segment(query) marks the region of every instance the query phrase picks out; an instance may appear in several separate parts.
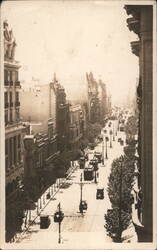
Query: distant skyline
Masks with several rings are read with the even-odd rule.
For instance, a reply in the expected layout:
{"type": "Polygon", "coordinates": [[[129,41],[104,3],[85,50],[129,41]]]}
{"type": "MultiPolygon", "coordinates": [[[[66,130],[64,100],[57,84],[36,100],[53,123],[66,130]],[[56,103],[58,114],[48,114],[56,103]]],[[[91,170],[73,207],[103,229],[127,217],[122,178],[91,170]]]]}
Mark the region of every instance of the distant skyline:
{"type": "Polygon", "coordinates": [[[23,1],[5,1],[2,5],[2,14],[3,20],[7,19],[10,27],[13,31],[17,43],[15,59],[19,61],[21,66],[20,73],[20,80],[24,80],[26,84],[31,82],[32,77],[39,79],[40,83],[44,84],[50,82],[53,78],[54,73],[56,73],[57,78],[64,87],[65,87],[68,99],[75,99],[76,96],[80,97],[84,96],[86,88],[86,72],[92,71],[94,76],[97,80],[101,79],[107,86],[108,91],[111,93],[113,103],[119,101],[126,100],[127,95],[133,96],[135,92],[135,88],[138,75],[138,58],[132,54],[130,43],[132,41],[137,40],[137,36],[128,30],[126,20],[128,17],[124,9],[124,3],[120,5],[112,2],[108,4],[102,1],[23,1]]]}

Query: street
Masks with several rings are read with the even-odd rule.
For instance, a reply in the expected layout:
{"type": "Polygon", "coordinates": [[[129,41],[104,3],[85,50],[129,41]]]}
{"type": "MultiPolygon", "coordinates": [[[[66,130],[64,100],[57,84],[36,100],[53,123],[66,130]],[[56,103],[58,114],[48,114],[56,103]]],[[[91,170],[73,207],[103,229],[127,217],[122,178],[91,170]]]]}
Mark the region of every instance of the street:
{"type": "MultiPolygon", "coordinates": [[[[101,244],[103,243],[112,241],[106,234],[104,226],[105,221],[104,218],[104,214],[106,213],[107,209],[111,208],[110,202],[107,193],[108,178],[110,174],[111,167],[112,161],[123,153],[123,148],[117,140],[120,136],[125,142],[125,137],[124,132],[118,132],[114,142],[112,136],[112,146],[111,148],[109,140],[107,144],[107,149],[108,159],[105,159],[106,148],[104,148],[104,165],[101,163],[99,163],[99,176],[96,184],[94,180],[92,181],[83,181],[83,197],[82,199],[87,201],[88,206],[87,210],[83,215],[79,213],[80,193],[80,177],[83,170],[78,167],[75,171],[67,180],[63,187],[60,188],[59,192],[57,192],[54,199],[49,202],[42,213],[44,215],[50,215],[51,223],[48,229],[40,229],[40,217],[38,216],[34,224],[30,226],[28,231],[21,235],[21,239],[17,238],[17,242],[24,244],[25,243],[29,245],[30,241],[32,246],[33,242],[35,247],[43,245],[45,247],[46,242],[52,242],[52,247],[57,248],[59,247],[58,240],[59,235],[58,232],[58,223],[54,223],[54,219],[53,216],[56,210],[60,201],[61,209],[64,213],[64,218],[61,224],[61,243],[65,246],[70,246],[72,241],[76,240],[78,244],[83,246],[86,244],[93,247],[95,243],[98,248],[98,240],[101,244]],[[98,186],[104,187],[104,200],[96,200],[96,190],[98,186]]],[[[103,142],[97,145],[94,150],[90,150],[89,155],[89,160],[93,158],[94,154],[94,151],[98,152],[102,152],[103,146],[103,142]]],[[[113,124],[114,122],[114,126],[117,130],[117,121],[112,121],[113,124]]],[[[107,133],[103,136],[109,135],[110,128],[107,128],[107,133]]]]}

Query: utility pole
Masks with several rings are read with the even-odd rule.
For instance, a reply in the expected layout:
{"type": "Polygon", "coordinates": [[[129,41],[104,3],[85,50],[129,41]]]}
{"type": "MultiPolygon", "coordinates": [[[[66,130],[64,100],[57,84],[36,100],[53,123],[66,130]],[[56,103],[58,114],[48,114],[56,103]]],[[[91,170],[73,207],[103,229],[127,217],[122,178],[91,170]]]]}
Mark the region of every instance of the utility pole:
{"type": "Polygon", "coordinates": [[[80,197],[80,203],[82,203],[82,190],[83,186],[82,179],[82,174],[81,172],[80,183],[80,191],[81,189],[80,197]]]}
{"type": "Polygon", "coordinates": [[[106,143],[106,159],[108,159],[107,150],[107,145],[108,137],[106,135],[105,139],[106,143]]]}
{"type": "Polygon", "coordinates": [[[121,221],[121,212],[122,208],[121,210],[122,195],[122,162],[121,160],[120,171],[120,179],[119,194],[119,228],[118,241],[121,242],[121,231],[122,233],[121,226],[122,222],[121,221]]]}
{"type": "MultiPolygon", "coordinates": [[[[61,243],[61,221],[59,221],[59,236],[58,243],[61,243]]],[[[58,206],[59,214],[61,211],[60,204],[59,202],[58,206]]]]}
{"type": "Polygon", "coordinates": [[[115,141],[114,128],[114,121],[113,124],[113,141],[115,141]]]}
{"type": "Polygon", "coordinates": [[[81,214],[83,214],[82,200],[82,190],[83,186],[82,179],[82,174],[81,172],[80,183],[80,192],[81,190],[80,195],[80,202],[79,209],[81,214]]]}
{"type": "Polygon", "coordinates": [[[104,165],[104,136],[103,136],[102,149],[102,162],[104,165]]]}
{"type": "Polygon", "coordinates": [[[112,130],[110,130],[110,148],[112,148],[112,136],[111,138],[112,134],[112,130]]]}
{"type": "Polygon", "coordinates": [[[96,170],[95,171],[95,183],[97,183],[96,170]]]}

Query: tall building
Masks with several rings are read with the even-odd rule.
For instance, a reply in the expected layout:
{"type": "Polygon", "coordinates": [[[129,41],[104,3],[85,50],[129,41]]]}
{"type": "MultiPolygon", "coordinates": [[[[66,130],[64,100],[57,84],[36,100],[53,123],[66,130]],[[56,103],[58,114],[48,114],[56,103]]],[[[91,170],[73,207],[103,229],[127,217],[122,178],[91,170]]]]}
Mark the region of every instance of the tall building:
{"type": "Polygon", "coordinates": [[[61,152],[68,149],[69,143],[69,124],[70,120],[69,113],[69,104],[66,99],[66,95],[64,87],[57,81],[56,76],[54,73],[54,78],[53,82],[52,82],[55,94],[56,100],[56,127],[58,142],[58,147],[61,152]]]}
{"type": "Polygon", "coordinates": [[[80,104],[76,104],[78,105],[71,105],[70,108],[70,134],[69,138],[70,146],[71,150],[77,150],[79,147],[79,145],[84,133],[84,117],[82,108],[80,104]]]}
{"type": "Polygon", "coordinates": [[[88,118],[91,123],[99,122],[100,118],[100,103],[98,93],[99,95],[98,89],[98,85],[96,81],[93,76],[92,72],[88,73],[90,74],[86,73],[86,75],[88,87],[88,118]]]}
{"type": "Polygon", "coordinates": [[[88,73],[90,74],[86,73],[87,85],[88,99],[87,97],[88,116],[88,121],[92,122],[90,123],[95,123],[97,122],[103,124],[106,118],[110,113],[111,109],[111,100],[110,96],[108,96],[106,88],[106,84],[101,81],[102,80],[96,81],[95,79],[92,72],[88,73]]]}
{"type": "Polygon", "coordinates": [[[146,242],[151,242],[153,239],[153,184],[152,149],[152,85],[153,87],[152,80],[152,39],[153,17],[153,7],[150,5],[126,5],[125,8],[128,15],[131,15],[127,20],[129,30],[134,32],[138,36],[139,40],[131,42],[132,53],[139,57],[139,84],[137,90],[138,97],[139,117],[138,152],[139,156],[138,167],[139,176],[138,181],[139,181],[138,185],[140,190],[140,197],[141,201],[137,207],[139,220],[143,226],[139,226],[135,221],[135,227],[137,231],[138,235],[139,241],[146,242]]]}
{"type": "Polygon", "coordinates": [[[23,159],[23,155],[24,151],[23,142],[24,135],[26,134],[26,127],[24,127],[20,121],[20,91],[21,87],[18,75],[20,66],[18,62],[15,59],[15,52],[16,42],[12,31],[9,27],[7,21],[4,21],[4,63],[4,97],[5,119],[5,158],[6,180],[6,191],[7,197],[14,193],[18,188],[20,181],[23,177],[24,172],[23,159]]]}
{"type": "Polygon", "coordinates": [[[108,110],[107,97],[106,84],[101,81],[103,80],[99,80],[98,87],[99,85],[99,92],[100,108],[100,119],[102,120],[100,120],[102,124],[104,124],[104,120],[105,120],[108,114],[108,110]]]}
{"type": "Polygon", "coordinates": [[[20,194],[22,193],[24,180],[24,148],[23,141],[24,137],[28,132],[28,126],[23,126],[20,120],[20,111],[21,103],[20,94],[21,88],[19,78],[19,71],[20,65],[15,59],[15,50],[16,44],[14,36],[12,31],[9,27],[6,20],[3,25],[4,29],[3,31],[4,37],[4,97],[5,119],[5,170],[6,200],[5,207],[6,211],[5,216],[5,238],[7,242],[11,240],[19,229],[22,223],[24,214],[24,209],[20,202],[20,194]]]}

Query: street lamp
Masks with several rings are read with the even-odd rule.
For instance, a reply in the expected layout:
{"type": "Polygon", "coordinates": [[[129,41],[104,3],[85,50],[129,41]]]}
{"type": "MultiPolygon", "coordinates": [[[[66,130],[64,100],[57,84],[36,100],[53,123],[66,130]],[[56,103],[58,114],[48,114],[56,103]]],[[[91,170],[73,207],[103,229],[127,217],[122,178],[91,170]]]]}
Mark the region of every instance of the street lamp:
{"type": "Polygon", "coordinates": [[[82,178],[82,174],[81,172],[80,183],[80,191],[81,189],[80,198],[80,208],[79,206],[80,210],[80,214],[81,212],[83,214],[82,201],[82,185],[83,187],[82,178]]]}
{"type": "Polygon", "coordinates": [[[112,134],[113,134],[111,129],[110,132],[110,148],[112,148],[112,134]]]}
{"type": "Polygon", "coordinates": [[[106,135],[105,139],[106,143],[106,159],[108,159],[107,150],[107,143],[109,140],[109,139],[106,135]]]}
{"type": "Polygon", "coordinates": [[[113,125],[113,141],[115,141],[114,128],[114,122],[113,125]]]}
{"type": "Polygon", "coordinates": [[[102,149],[102,162],[104,165],[104,136],[103,136],[102,149]]]}
{"type": "Polygon", "coordinates": [[[64,218],[64,214],[61,210],[61,207],[59,202],[58,206],[58,210],[54,215],[54,222],[59,224],[59,235],[58,242],[60,245],[61,241],[61,223],[64,218]]]}

